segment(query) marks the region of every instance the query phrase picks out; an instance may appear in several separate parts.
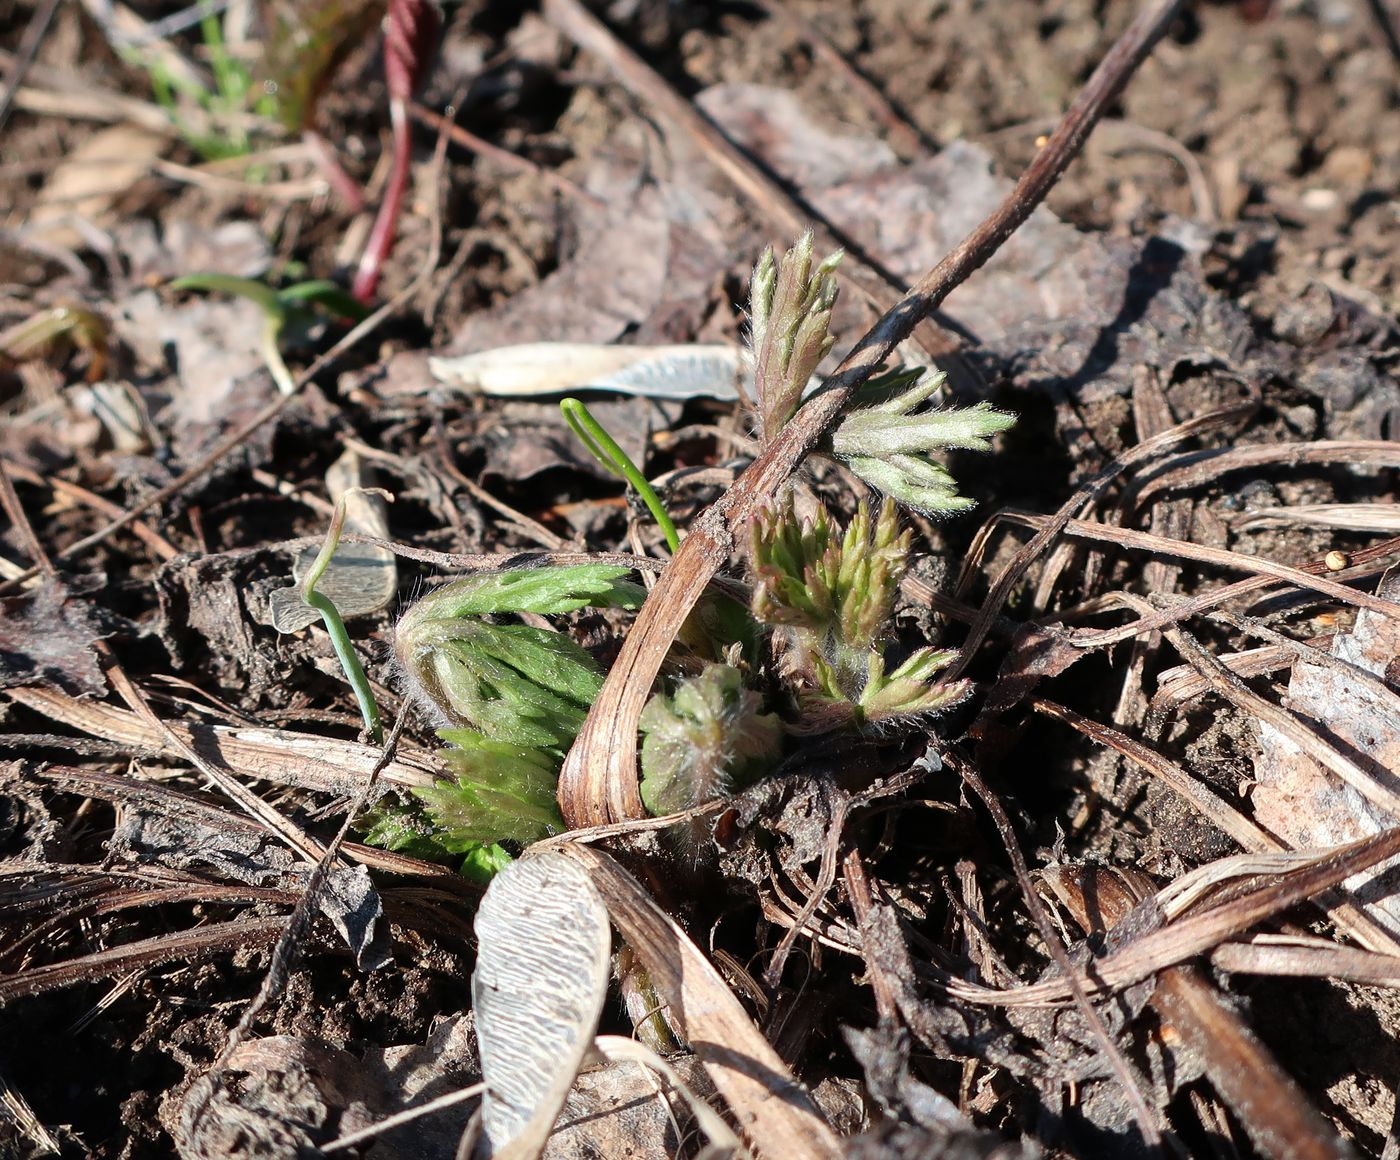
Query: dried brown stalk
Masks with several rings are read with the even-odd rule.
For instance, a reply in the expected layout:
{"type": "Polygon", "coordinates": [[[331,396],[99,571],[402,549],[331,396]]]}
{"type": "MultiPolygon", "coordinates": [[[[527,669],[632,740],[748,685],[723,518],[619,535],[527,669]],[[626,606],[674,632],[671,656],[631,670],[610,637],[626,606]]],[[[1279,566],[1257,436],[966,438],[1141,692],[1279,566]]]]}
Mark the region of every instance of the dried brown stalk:
{"type": "Polygon", "coordinates": [[[642,609],[565,763],[560,781],[560,808],[569,826],[596,825],[644,816],[637,779],[637,721],[664,658],[691,609],[734,549],[736,534],[747,525],[760,505],[774,497],[850,399],[852,391],[889,358],[895,347],[959,285],[984,264],[1036,208],[1081,148],[1092,127],[1170,25],[1181,0],[1152,0],[1120,37],[1071,105],[1053,135],[1000,206],[871,328],[827,382],[827,389],[804,406],[726,495],[702,514],[642,609]]]}
{"type": "MultiPolygon", "coordinates": [[[[1285,850],[1284,844],[1179,766],[1149,747],[1118,731],[1084,716],[1067,707],[1043,698],[1035,698],[1029,703],[1035,711],[1062,721],[1095,742],[1117,751],[1185,799],[1194,808],[1247,851],[1263,853],[1285,850]]],[[[1338,927],[1373,951],[1400,955],[1400,944],[1393,935],[1368,915],[1358,903],[1339,892],[1318,898],[1338,927]]]]}

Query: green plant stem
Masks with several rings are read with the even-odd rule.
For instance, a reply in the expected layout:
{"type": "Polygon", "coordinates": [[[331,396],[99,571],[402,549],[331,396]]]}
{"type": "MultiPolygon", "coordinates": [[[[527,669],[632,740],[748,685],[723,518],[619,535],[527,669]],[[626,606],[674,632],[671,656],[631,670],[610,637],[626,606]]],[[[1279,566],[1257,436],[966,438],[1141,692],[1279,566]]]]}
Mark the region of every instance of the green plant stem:
{"type": "Polygon", "coordinates": [[[365,673],[351,642],[343,621],[333,601],[321,592],[302,592],[305,602],[318,611],[331,640],[333,648],[356,698],[365,726],[374,744],[378,745],[383,743],[383,729],[376,700],[365,673]]]}
{"type": "Polygon", "coordinates": [[[268,316],[265,321],[260,346],[260,350],[267,369],[282,395],[292,395],[296,389],[295,380],[280,353],[279,340],[284,321],[282,316],[268,316]]]}
{"type": "Polygon", "coordinates": [[[639,495],[651,513],[662,533],[672,554],[678,550],[680,541],[678,532],[656,493],[640,470],[591,414],[581,400],[571,397],[561,400],[560,409],[569,425],[585,446],[603,466],[626,481],[639,495]]]}
{"type": "Polygon", "coordinates": [[[348,496],[356,492],[372,492],[393,499],[381,489],[354,489],[348,490],[337,502],[323,546],[301,582],[301,595],[304,602],[320,614],[342,668],[356,698],[367,731],[376,745],[383,743],[383,730],[376,699],[336,606],[330,598],[314,590],[337,550],[345,518],[345,501],[348,496]]]}

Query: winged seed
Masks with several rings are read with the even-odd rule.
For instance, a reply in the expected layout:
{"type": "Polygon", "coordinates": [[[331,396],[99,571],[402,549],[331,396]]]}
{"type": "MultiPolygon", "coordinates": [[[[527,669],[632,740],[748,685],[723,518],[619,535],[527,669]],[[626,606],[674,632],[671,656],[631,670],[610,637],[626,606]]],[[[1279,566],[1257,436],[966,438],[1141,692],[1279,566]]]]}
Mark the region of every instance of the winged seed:
{"type": "Polygon", "coordinates": [[[566,394],[584,389],[661,399],[680,400],[701,397],[737,401],[740,383],[751,385],[750,361],[738,347],[722,344],[627,346],[572,343],[538,343],[497,348],[459,357],[430,357],[429,370],[438,381],[450,387],[489,395],[517,397],[566,394]]]}

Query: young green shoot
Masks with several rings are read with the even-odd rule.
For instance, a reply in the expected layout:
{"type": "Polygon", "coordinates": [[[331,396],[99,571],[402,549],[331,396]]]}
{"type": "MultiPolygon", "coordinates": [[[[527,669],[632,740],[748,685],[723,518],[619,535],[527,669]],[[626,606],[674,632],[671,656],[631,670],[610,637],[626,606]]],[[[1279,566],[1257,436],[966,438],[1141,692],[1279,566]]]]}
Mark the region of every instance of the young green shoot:
{"type": "Polygon", "coordinates": [[[828,327],[839,288],[834,273],[843,256],[840,250],[828,256],[813,268],[814,237],[809,230],[779,259],[769,247],[753,269],[750,290],[750,331],[757,411],[764,443],[771,441],[797,410],[813,374],[834,343],[828,327]]]}
{"type": "Polygon", "coordinates": [[[605,469],[626,482],[636,491],[654,518],[673,554],[678,550],[680,542],[678,531],[655,491],[640,470],[591,414],[583,402],[574,397],[562,399],[560,407],[565,419],[583,444],[605,469]]]}
{"type": "Polygon", "coordinates": [[[277,89],[258,85],[249,66],[228,50],[218,14],[210,12],[200,22],[203,52],[212,78],[212,87],[201,80],[198,72],[173,70],[159,54],[135,45],[127,45],[121,53],[128,62],[147,71],[155,99],[190,146],[210,161],[247,155],[253,147],[248,125],[251,118],[264,118],[271,126],[278,116],[277,89]],[[188,115],[191,106],[199,110],[201,124],[196,127],[188,115]]]}
{"type": "Polygon", "coordinates": [[[316,585],[329,565],[338,547],[344,524],[346,496],[354,493],[379,495],[390,503],[393,497],[384,490],[353,488],[337,501],[323,545],[315,560],[302,579],[300,590],[302,600],[320,614],[334,650],[357,701],[366,731],[376,746],[383,743],[383,730],[376,700],[339,612],[330,598],[316,591],[316,585]]]}

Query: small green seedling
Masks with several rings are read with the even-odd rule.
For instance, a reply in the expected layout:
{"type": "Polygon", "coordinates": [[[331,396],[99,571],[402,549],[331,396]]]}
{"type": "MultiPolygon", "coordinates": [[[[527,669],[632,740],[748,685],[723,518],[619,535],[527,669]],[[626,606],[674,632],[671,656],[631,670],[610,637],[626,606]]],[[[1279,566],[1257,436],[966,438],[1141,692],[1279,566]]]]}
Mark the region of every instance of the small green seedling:
{"type": "Polygon", "coordinates": [[[259,120],[273,128],[279,117],[277,89],[259,84],[251,67],[228,50],[219,16],[211,11],[201,19],[202,54],[209,67],[210,83],[205,83],[196,72],[173,70],[161,55],[137,45],[127,45],[121,50],[124,60],[147,72],[155,99],[188,144],[209,161],[248,155],[253,146],[249,122],[259,120]],[[199,111],[193,118],[190,114],[191,107],[199,111]]]}
{"type": "Polygon", "coordinates": [[[680,541],[678,531],[656,493],[639,468],[596,420],[580,400],[571,397],[561,400],[560,407],[562,414],[580,440],[589,451],[606,469],[632,486],[649,510],[661,531],[672,554],[678,550],[680,541]]]}
{"type": "Polygon", "coordinates": [[[347,498],[353,493],[378,495],[391,503],[393,497],[381,489],[352,488],[337,501],[322,549],[298,586],[301,599],[319,613],[331,640],[333,648],[355,696],[364,722],[365,730],[375,745],[383,744],[383,730],[376,700],[336,605],[328,596],[315,590],[316,586],[334,557],[344,526],[347,498]]]}
{"type": "Polygon", "coordinates": [[[289,324],[312,319],[317,308],[341,318],[358,321],[367,316],[368,311],[337,284],[326,280],[303,281],[277,290],[257,280],[229,275],[206,273],[183,276],[169,283],[170,289],[224,293],[244,298],[259,306],[264,316],[260,350],[268,370],[282,394],[292,394],[296,388],[295,380],[282,357],[279,343],[283,332],[289,324]]]}

